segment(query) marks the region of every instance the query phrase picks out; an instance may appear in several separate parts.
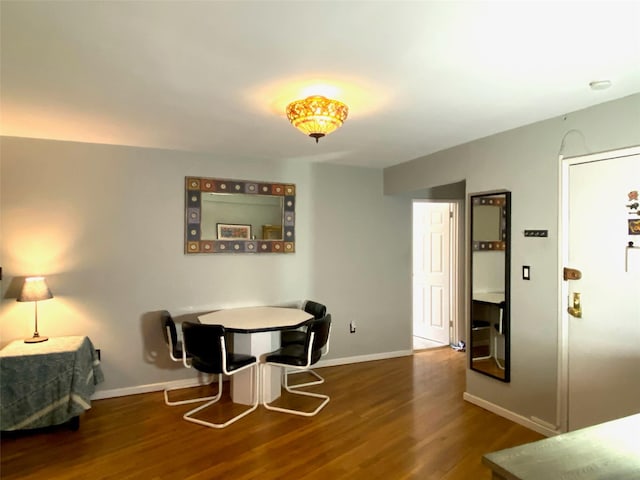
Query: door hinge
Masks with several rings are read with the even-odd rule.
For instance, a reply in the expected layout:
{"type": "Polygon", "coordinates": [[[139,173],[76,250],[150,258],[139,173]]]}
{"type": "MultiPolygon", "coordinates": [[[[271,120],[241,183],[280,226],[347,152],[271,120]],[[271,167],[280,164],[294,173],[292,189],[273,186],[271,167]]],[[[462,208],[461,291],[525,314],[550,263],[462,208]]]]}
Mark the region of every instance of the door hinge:
{"type": "Polygon", "coordinates": [[[563,278],[565,281],[568,280],[577,280],[581,279],[582,274],[579,270],[566,267],[564,267],[563,272],[563,278]]]}

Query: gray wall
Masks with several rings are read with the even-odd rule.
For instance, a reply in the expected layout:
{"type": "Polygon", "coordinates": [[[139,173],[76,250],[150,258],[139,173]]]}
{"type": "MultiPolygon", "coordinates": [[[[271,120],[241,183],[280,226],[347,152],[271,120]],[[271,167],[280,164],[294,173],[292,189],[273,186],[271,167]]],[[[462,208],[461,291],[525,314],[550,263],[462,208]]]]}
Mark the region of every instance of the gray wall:
{"type": "Polygon", "coordinates": [[[311,229],[314,233],[311,242],[313,272],[311,289],[318,294],[318,298],[332,298],[332,307],[344,313],[344,331],[348,332],[348,321],[356,321],[357,334],[331,336],[331,351],[348,352],[348,356],[355,356],[396,351],[411,348],[412,323],[411,298],[411,199],[382,197],[382,170],[316,164],[312,170],[312,197],[321,200],[313,202],[310,217],[314,223],[311,229]]]}
{"type": "Polygon", "coordinates": [[[410,212],[404,200],[382,195],[382,170],[282,161],[223,160],[207,155],[152,149],[2,137],[0,148],[0,215],[2,239],[0,253],[3,267],[0,344],[33,334],[33,304],[15,302],[21,276],[45,274],[55,298],[39,304],[39,330],[44,336],[88,334],[97,348],[101,348],[106,381],[99,390],[127,388],[192,377],[193,373],[173,364],[169,359],[161,335],[157,310],[166,309],[176,314],[228,307],[283,303],[308,298],[326,303],[334,319],[329,360],[370,354],[410,350],[410,286],[407,263],[410,255],[410,212]],[[184,255],[184,176],[202,176],[293,183],[297,186],[296,225],[296,254],[270,254],[184,255]],[[357,334],[350,335],[347,324],[354,319],[359,323],[357,334]]]}
{"type": "Polygon", "coordinates": [[[558,231],[559,197],[559,154],[561,150],[565,157],[640,145],[640,93],[628,97],[481,139],[431,155],[385,169],[384,186],[385,194],[404,195],[409,192],[465,180],[467,194],[504,189],[512,191],[512,225],[511,308],[512,382],[505,384],[468,370],[466,391],[470,394],[526,417],[534,416],[552,424],[556,423],[559,294],[558,231]],[[526,229],[549,229],[549,239],[523,238],[522,230],[526,229]],[[521,265],[531,265],[531,281],[521,281],[521,265]]]}

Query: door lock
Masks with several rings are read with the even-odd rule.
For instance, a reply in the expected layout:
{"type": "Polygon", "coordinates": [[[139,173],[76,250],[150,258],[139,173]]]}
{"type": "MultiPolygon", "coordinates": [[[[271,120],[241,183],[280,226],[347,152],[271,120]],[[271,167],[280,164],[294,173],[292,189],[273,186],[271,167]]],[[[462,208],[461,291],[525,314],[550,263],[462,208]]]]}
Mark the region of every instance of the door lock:
{"type": "Polygon", "coordinates": [[[580,293],[574,292],[572,295],[572,305],[567,308],[568,313],[572,316],[576,318],[582,318],[582,311],[580,299],[580,293]]]}
{"type": "Polygon", "coordinates": [[[563,279],[566,280],[580,280],[582,275],[581,271],[579,270],[566,267],[564,267],[563,272],[563,279]]]}

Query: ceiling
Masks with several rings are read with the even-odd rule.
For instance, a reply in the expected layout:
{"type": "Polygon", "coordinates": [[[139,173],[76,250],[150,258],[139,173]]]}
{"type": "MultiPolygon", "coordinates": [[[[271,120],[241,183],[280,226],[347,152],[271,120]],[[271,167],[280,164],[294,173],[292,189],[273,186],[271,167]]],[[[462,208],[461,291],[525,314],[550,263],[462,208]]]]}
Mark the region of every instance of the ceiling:
{"type": "Polygon", "coordinates": [[[387,167],[488,135],[640,92],[640,2],[592,1],[551,2],[445,1],[207,1],[13,2],[2,0],[0,7],[1,25],[0,134],[204,152],[215,158],[263,160],[284,159],[377,167],[387,167]],[[321,84],[334,89],[328,92],[351,107],[344,127],[317,143],[290,126],[283,110],[287,103],[312,93],[308,87],[321,84]],[[608,79],[613,85],[607,90],[590,90],[589,81],[608,79]]]}

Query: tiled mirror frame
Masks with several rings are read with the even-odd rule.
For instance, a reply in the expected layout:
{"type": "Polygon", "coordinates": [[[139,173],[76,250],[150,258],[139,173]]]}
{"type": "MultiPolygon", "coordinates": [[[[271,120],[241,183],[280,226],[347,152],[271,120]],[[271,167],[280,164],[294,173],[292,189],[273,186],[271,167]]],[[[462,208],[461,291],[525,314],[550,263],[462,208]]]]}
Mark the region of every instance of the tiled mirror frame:
{"type": "Polygon", "coordinates": [[[506,198],[491,198],[491,194],[484,197],[478,196],[473,199],[472,205],[480,205],[495,206],[500,208],[500,231],[501,241],[473,241],[472,248],[473,251],[489,251],[491,250],[504,251],[506,247],[506,198]]]}
{"type": "Polygon", "coordinates": [[[236,253],[295,253],[295,184],[288,184],[201,177],[185,177],[185,254],[236,253]],[[201,198],[202,192],[234,193],[260,195],[284,196],[283,220],[283,240],[201,240],[201,198]]]}

